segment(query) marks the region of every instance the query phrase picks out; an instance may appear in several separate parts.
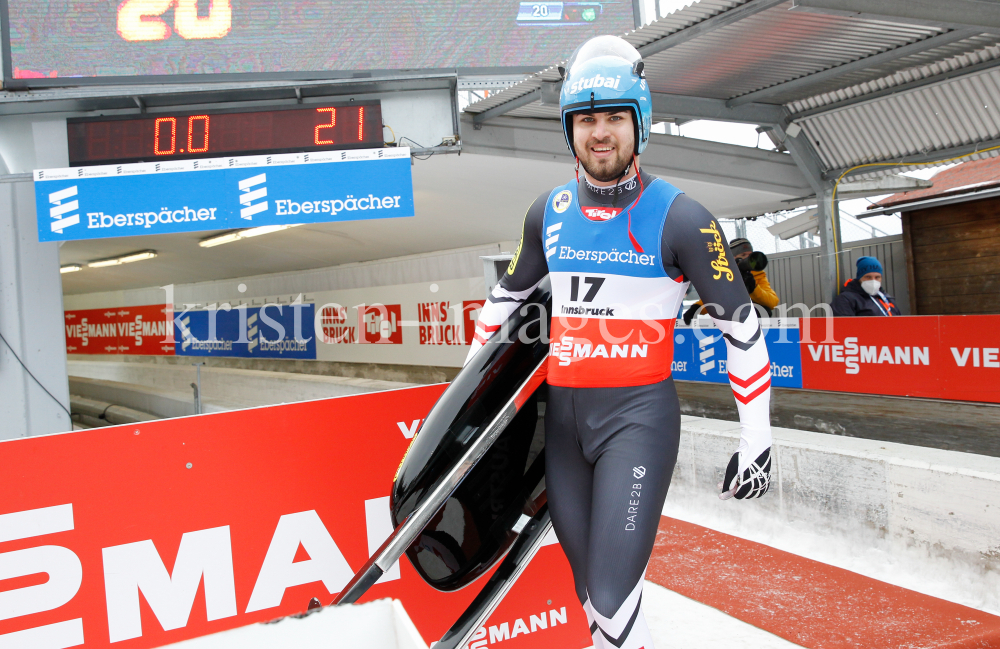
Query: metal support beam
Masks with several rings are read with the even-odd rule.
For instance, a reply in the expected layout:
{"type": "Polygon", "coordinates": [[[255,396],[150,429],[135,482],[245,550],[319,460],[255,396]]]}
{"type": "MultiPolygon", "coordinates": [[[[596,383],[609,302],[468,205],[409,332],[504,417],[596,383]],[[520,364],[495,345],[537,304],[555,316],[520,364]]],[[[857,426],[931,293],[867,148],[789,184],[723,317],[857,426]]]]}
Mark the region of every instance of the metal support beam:
{"type": "MultiPolygon", "coordinates": [[[[811,188],[791,156],[771,151],[677,136],[660,135],[651,140],[641,158],[642,166],[652,173],[681,181],[693,181],[702,186],[713,185],[720,194],[732,195],[733,190],[746,190],[739,202],[716,215],[723,217],[739,216],[775,211],[783,207],[782,199],[807,194],[811,188]]],[[[501,117],[484,124],[479,132],[466,128],[462,153],[562,162],[570,174],[572,162],[559,121],[553,120],[501,117]]]]}
{"type": "Polygon", "coordinates": [[[945,3],[938,0],[794,0],[793,9],[810,12],[849,16],[858,18],[952,29],[973,28],[979,33],[1000,33],[1000,4],[992,0],[949,0],[945,3]]]}
{"type": "Polygon", "coordinates": [[[536,89],[526,94],[473,116],[473,129],[479,130],[483,122],[529,104],[542,99],[542,89],[536,89]]]}
{"type": "Polygon", "coordinates": [[[674,117],[691,120],[701,119],[756,124],[778,124],[788,114],[783,107],[769,104],[747,103],[737,107],[727,107],[725,100],[661,93],[652,93],[652,104],[654,117],[674,117]]]}
{"type": "Polygon", "coordinates": [[[824,190],[817,193],[818,205],[818,227],[821,245],[820,250],[820,267],[821,299],[826,302],[830,301],[838,294],[844,269],[839,269],[837,262],[839,255],[834,252],[842,250],[841,239],[841,224],[839,212],[839,201],[832,201],[833,191],[832,184],[828,183],[824,190]]]}
{"type": "Polygon", "coordinates": [[[886,88],[881,90],[860,95],[851,98],[795,113],[792,118],[799,120],[840,110],[865,103],[876,101],[882,98],[942,83],[961,77],[970,76],[985,71],[1000,68],[1000,60],[993,59],[962,68],[951,70],[906,83],[886,88]]]}
{"type": "Polygon", "coordinates": [[[282,81],[211,82],[207,80],[189,83],[153,84],[126,86],[81,86],[62,88],[41,88],[28,91],[0,90],[0,115],[76,112],[134,108],[138,105],[134,98],[138,97],[148,112],[166,109],[176,110],[178,106],[199,105],[234,102],[286,101],[290,103],[296,101],[296,87],[300,90],[304,100],[423,90],[450,89],[457,78],[454,73],[429,73],[409,75],[390,75],[379,77],[328,79],[309,81],[282,81]]]}
{"type": "Polygon", "coordinates": [[[637,29],[643,25],[644,13],[642,0],[632,0],[632,4],[634,19],[634,28],[637,29]]]}
{"type": "MultiPolygon", "coordinates": [[[[996,147],[1000,147],[1000,139],[996,139],[973,144],[959,146],[918,155],[908,156],[897,161],[885,161],[884,166],[872,167],[866,167],[852,171],[845,178],[849,178],[855,175],[891,170],[918,164],[932,163],[979,152],[996,147]]],[[[827,171],[823,173],[824,180],[835,181],[848,167],[827,171]]]]}
{"type": "Polygon", "coordinates": [[[676,46],[721,28],[728,26],[746,18],[779,5],[788,0],[751,0],[746,3],[728,10],[638,48],[639,52],[644,58],[657,53],[676,46]]]}
{"type": "Polygon", "coordinates": [[[461,137],[460,124],[460,111],[458,103],[458,81],[456,77],[451,83],[450,86],[451,110],[453,133],[457,141],[460,141],[461,137]]]}
{"type": "MultiPolygon", "coordinates": [[[[975,30],[963,29],[934,36],[871,56],[847,63],[742,95],[727,101],[726,106],[735,107],[751,102],[765,100],[775,96],[800,90],[828,82],[843,76],[866,70],[912,55],[969,38],[978,34],[975,30]]],[[[851,82],[852,86],[858,82],[851,82]]]]}
{"type": "Polygon", "coordinates": [[[461,154],[462,150],[462,145],[460,144],[450,146],[437,146],[421,148],[411,148],[410,152],[411,158],[415,157],[448,154],[461,154]]]}
{"type": "MultiPolygon", "coordinates": [[[[851,182],[844,182],[839,185],[837,192],[838,200],[845,200],[919,190],[932,187],[933,183],[929,181],[901,175],[888,175],[875,178],[851,182]]],[[[817,196],[815,195],[801,196],[785,201],[790,208],[806,205],[812,205],[817,203],[817,196]]],[[[856,217],[857,219],[866,218],[876,213],[867,210],[865,213],[856,217]]]]}
{"type": "MultiPolygon", "coordinates": [[[[822,165],[807,137],[791,137],[786,130],[788,124],[785,119],[773,125],[776,137],[785,145],[795,162],[806,178],[814,192],[819,196],[827,185],[823,177],[824,173],[822,165]]],[[[802,135],[800,128],[798,135],[802,135]]]]}
{"type": "Polygon", "coordinates": [[[834,185],[831,181],[825,179],[822,165],[811,143],[800,129],[796,129],[796,137],[788,135],[789,120],[787,116],[774,126],[775,136],[784,143],[792,157],[811,185],[816,195],[818,228],[821,242],[820,276],[821,296],[827,302],[839,293],[842,271],[838,272],[838,255],[835,251],[841,251],[841,224],[839,212],[839,203],[832,202],[834,185]]]}

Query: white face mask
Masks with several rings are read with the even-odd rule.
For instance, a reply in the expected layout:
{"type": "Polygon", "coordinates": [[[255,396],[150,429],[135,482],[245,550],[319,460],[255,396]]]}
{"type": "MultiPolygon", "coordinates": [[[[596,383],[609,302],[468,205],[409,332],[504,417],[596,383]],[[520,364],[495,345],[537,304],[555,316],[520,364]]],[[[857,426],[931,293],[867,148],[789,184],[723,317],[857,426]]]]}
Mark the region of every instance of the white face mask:
{"type": "Polygon", "coordinates": [[[877,294],[879,290],[881,285],[880,281],[876,280],[869,280],[861,282],[861,286],[864,291],[868,294],[872,296],[877,294]]]}

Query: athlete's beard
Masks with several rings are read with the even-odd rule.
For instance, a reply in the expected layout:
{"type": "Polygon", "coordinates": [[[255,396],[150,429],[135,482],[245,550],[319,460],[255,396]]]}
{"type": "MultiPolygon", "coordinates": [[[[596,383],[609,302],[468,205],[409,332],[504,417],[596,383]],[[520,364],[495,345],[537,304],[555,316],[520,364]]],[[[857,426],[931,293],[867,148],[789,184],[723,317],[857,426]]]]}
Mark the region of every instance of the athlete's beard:
{"type": "Polygon", "coordinates": [[[624,174],[632,161],[632,146],[628,146],[628,150],[624,150],[611,135],[602,140],[590,139],[581,152],[580,161],[587,173],[595,180],[599,182],[609,182],[619,180],[624,174]],[[598,145],[610,145],[615,146],[617,155],[613,158],[598,161],[593,158],[590,148],[598,145]]]}

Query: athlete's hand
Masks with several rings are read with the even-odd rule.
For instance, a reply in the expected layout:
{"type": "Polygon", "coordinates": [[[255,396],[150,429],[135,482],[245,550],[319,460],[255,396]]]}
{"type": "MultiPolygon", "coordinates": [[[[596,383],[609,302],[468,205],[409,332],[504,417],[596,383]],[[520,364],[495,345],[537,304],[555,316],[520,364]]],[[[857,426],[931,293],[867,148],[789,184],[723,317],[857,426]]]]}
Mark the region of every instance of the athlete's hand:
{"type": "Polygon", "coordinates": [[[741,499],[761,497],[768,491],[770,484],[770,470],[771,466],[770,447],[764,451],[739,474],[740,457],[739,451],[733,455],[727,467],[719,498],[724,501],[733,497],[741,499]]]}

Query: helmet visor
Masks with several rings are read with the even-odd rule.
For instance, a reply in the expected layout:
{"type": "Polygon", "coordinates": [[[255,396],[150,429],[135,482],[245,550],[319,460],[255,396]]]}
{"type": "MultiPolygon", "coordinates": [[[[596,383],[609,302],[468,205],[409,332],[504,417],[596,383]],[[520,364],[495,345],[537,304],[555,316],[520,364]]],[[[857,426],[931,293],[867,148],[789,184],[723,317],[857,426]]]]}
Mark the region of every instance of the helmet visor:
{"type": "Polygon", "coordinates": [[[641,59],[641,55],[635,48],[622,39],[615,36],[605,35],[590,39],[577,48],[567,63],[566,70],[572,75],[575,66],[600,57],[614,57],[626,60],[631,67],[641,59]]]}

